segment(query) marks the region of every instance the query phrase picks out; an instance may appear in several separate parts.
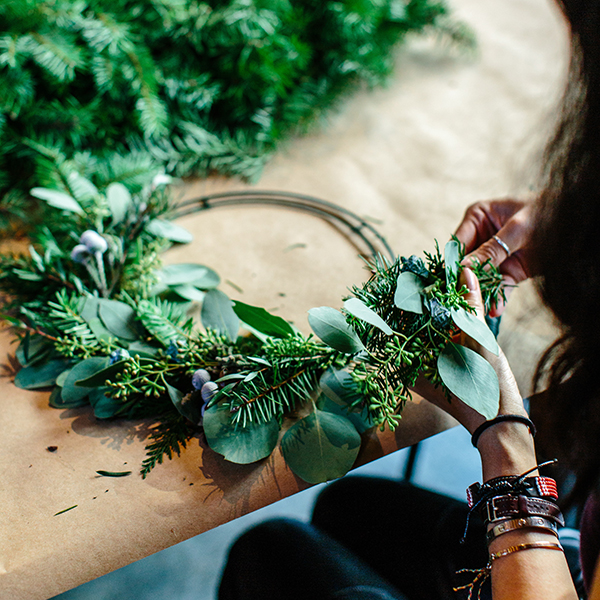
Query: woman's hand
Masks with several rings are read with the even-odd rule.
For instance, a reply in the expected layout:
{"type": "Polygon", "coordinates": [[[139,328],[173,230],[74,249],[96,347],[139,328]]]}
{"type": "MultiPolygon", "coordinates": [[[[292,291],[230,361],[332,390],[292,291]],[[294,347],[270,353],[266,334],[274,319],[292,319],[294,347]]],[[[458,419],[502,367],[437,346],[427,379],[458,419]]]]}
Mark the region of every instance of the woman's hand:
{"type": "MultiPolygon", "coordinates": [[[[520,474],[536,465],[533,441],[528,429],[524,424],[516,422],[503,422],[486,429],[479,438],[478,447],[481,455],[484,480],[507,474],[520,474]]],[[[498,376],[500,392],[498,414],[516,414],[527,416],[517,384],[506,358],[500,349],[499,357],[488,351],[464,333],[461,336],[461,343],[477,352],[491,364],[498,376]]],[[[416,391],[425,398],[453,416],[471,433],[486,420],[483,416],[454,396],[448,401],[440,389],[436,389],[422,378],[417,384],[416,391]]],[[[466,285],[469,291],[465,297],[470,306],[474,308],[479,319],[484,320],[484,309],[478,279],[470,269],[464,268],[461,274],[460,283],[466,285]]]]}
{"type": "MultiPolygon", "coordinates": [[[[494,368],[498,376],[500,387],[500,397],[499,414],[526,414],[516,381],[505,357],[500,349],[499,356],[495,356],[462,332],[460,343],[474,350],[484,357],[494,368]]],[[[416,391],[425,398],[450,414],[468,429],[471,433],[485,420],[483,416],[454,396],[452,396],[450,404],[441,389],[435,388],[422,377],[417,383],[416,391]]],[[[484,321],[484,308],[478,281],[474,273],[469,269],[465,267],[461,274],[459,284],[467,287],[469,291],[465,297],[467,301],[476,311],[477,317],[484,321]]]]}
{"type": "MultiPolygon", "coordinates": [[[[456,237],[465,245],[467,254],[462,265],[470,266],[474,258],[483,263],[489,259],[501,272],[506,283],[505,294],[509,295],[513,286],[526,279],[531,275],[528,246],[533,223],[533,214],[534,206],[532,202],[509,199],[476,202],[468,208],[462,221],[455,233],[456,237]],[[508,247],[510,254],[493,238],[496,234],[508,247]]],[[[490,316],[498,316],[504,311],[504,303],[491,307],[490,316]]]]}

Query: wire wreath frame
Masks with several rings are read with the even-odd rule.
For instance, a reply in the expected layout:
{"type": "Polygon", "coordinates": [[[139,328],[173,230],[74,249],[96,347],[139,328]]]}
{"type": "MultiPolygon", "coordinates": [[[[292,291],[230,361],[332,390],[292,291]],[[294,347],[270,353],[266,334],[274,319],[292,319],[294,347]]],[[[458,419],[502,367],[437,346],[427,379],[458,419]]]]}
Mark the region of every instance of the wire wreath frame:
{"type": "Polygon", "coordinates": [[[290,192],[257,190],[238,191],[214,193],[185,200],[175,205],[172,215],[173,220],[207,210],[239,206],[272,206],[305,212],[320,218],[328,223],[349,241],[358,251],[361,256],[373,259],[379,255],[385,256],[393,262],[396,257],[385,237],[369,222],[351,211],[333,203],[312,196],[290,192]]]}

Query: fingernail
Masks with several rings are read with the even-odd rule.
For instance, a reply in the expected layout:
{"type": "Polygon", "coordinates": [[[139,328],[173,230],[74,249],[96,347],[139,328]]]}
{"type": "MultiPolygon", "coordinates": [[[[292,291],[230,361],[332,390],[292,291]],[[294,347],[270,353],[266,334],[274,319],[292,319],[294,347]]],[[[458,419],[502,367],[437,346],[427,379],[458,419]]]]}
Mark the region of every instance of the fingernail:
{"type": "Polygon", "coordinates": [[[477,278],[473,271],[466,267],[463,270],[464,281],[467,287],[471,291],[477,291],[479,287],[479,283],[477,278]]]}

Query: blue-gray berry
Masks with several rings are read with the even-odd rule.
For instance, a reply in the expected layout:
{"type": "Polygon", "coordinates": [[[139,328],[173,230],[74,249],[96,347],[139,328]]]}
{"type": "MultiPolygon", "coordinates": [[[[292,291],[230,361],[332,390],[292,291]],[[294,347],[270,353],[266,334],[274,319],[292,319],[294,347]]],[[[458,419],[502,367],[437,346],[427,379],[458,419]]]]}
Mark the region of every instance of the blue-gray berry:
{"type": "Polygon", "coordinates": [[[110,365],[114,364],[117,362],[130,358],[130,355],[128,351],[124,349],[115,349],[110,355],[110,365]]]}
{"type": "Polygon", "coordinates": [[[204,383],[201,389],[201,396],[204,402],[208,403],[217,392],[218,390],[218,386],[215,382],[209,381],[204,383]]]}
{"type": "Polygon", "coordinates": [[[95,231],[91,230],[87,230],[81,235],[80,240],[80,244],[85,245],[90,252],[94,253],[98,252],[102,254],[108,249],[108,244],[104,237],[103,237],[95,231]]]}
{"type": "Polygon", "coordinates": [[[70,255],[72,260],[78,263],[82,263],[89,257],[90,253],[88,247],[82,244],[77,244],[72,250],[70,255]]]}
{"type": "Polygon", "coordinates": [[[210,374],[204,369],[197,369],[192,376],[192,385],[196,390],[200,390],[204,384],[211,380],[210,374]]]}

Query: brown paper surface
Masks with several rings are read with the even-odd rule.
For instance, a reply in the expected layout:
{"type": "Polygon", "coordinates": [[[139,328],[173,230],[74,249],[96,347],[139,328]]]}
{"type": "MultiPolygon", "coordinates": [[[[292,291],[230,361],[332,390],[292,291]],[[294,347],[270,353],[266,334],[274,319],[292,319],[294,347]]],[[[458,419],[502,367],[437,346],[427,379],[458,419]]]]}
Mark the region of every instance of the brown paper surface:
{"type": "MultiPolygon", "coordinates": [[[[454,13],[472,26],[478,36],[479,52],[472,59],[441,49],[432,40],[415,40],[397,54],[397,73],[386,88],[360,91],[344,101],[313,134],[289,142],[270,162],[257,187],[304,193],[326,199],[372,219],[399,255],[432,250],[434,237],[444,243],[459,222],[467,205],[478,199],[525,193],[535,181],[531,164],[546,135],[565,71],[566,33],[556,10],[545,0],[453,0],[454,13]]],[[[48,393],[17,390],[8,371],[0,381],[0,599],[43,600],[307,487],[286,468],[278,450],[264,463],[246,466],[227,464],[195,438],[182,456],[157,467],[145,481],[136,474],[143,459],[148,422],[98,422],[87,409],[61,411],[48,407],[48,393]],[[117,479],[96,476],[99,469],[111,471],[133,470],[132,476],[117,479]],[[73,510],[54,516],[57,512],[76,505],[73,510]]],[[[168,251],[167,262],[200,262],[217,269],[224,281],[222,288],[233,298],[268,308],[307,331],[306,310],[317,305],[339,306],[350,285],[362,283],[366,275],[353,247],[329,225],[310,215],[280,209],[251,207],[208,211],[180,220],[196,236],[193,244],[168,251]]],[[[536,358],[556,333],[528,284],[516,291],[504,318],[501,341],[525,394],[536,358]]],[[[373,435],[360,456],[365,462],[449,427],[453,422],[426,402],[409,405],[397,434],[373,435]]],[[[214,178],[187,183],[181,192],[187,197],[250,187],[237,181],[214,178]]],[[[10,365],[14,351],[8,331],[0,332],[0,363],[10,365]]]]}

